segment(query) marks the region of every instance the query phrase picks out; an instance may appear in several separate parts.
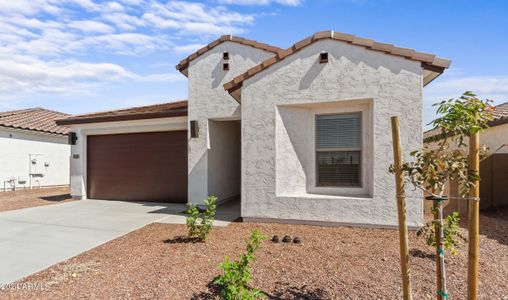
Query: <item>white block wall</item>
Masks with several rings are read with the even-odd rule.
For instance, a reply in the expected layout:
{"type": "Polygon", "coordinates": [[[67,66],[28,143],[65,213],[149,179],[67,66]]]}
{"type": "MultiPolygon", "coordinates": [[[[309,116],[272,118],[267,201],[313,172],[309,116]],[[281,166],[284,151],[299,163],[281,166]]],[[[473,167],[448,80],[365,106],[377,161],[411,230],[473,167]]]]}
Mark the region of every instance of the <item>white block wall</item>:
{"type": "MultiPolygon", "coordinates": [[[[17,179],[21,177],[27,179],[27,187],[29,186],[30,154],[41,154],[36,156],[38,167],[38,172],[42,173],[44,177],[38,177],[33,179],[33,186],[46,186],[69,185],[70,146],[68,144],[67,136],[45,134],[31,131],[12,130],[5,128],[0,128],[0,190],[3,190],[3,184],[6,179],[13,177],[17,179]],[[45,164],[49,165],[46,168],[45,164]]],[[[22,189],[22,186],[17,187],[22,189]]]]}

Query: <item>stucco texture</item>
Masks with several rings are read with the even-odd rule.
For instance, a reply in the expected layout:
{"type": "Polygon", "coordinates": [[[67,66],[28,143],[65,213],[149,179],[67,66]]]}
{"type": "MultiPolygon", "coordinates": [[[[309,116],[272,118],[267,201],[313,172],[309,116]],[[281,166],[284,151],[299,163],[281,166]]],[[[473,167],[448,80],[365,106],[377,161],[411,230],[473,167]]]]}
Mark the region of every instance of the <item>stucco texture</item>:
{"type": "MultiPolygon", "coordinates": [[[[231,194],[230,187],[225,190],[221,187],[240,185],[230,176],[222,177],[223,180],[209,179],[210,173],[214,176],[220,176],[221,170],[216,168],[209,170],[210,166],[219,166],[219,162],[209,160],[222,160],[220,155],[209,156],[210,142],[209,121],[240,120],[240,113],[241,109],[239,103],[224,90],[223,84],[231,80],[251,67],[272,56],[273,53],[247,46],[231,42],[224,42],[191,62],[188,69],[188,119],[198,121],[199,133],[197,138],[189,138],[189,154],[188,159],[189,185],[188,202],[199,203],[213,192],[219,196],[231,194]],[[223,52],[229,52],[229,60],[223,61],[223,52]],[[229,71],[223,71],[223,63],[229,63],[229,71]]],[[[220,143],[215,143],[215,147],[221,147],[220,143]]]]}
{"type": "MultiPolygon", "coordinates": [[[[422,70],[419,63],[331,40],[323,40],[309,46],[244,82],[241,94],[242,107],[242,217],[254,219],[278,219],[386,226],[397,225],[394,177],[387,171],[393,160],[390,125],[390,117],[397,114],[401,119],[401,140],[405,158],[409,160],[409,152],[422,146],[422,70]],[[362,112],[363,174],[361,188],[316,189],[314,183],[315,160],[314,156],[313,123],[316,114],[348,112],[352,110],[362,112]],[[329,52],[329,63],[319,64],[319,54],[322,50],[329,52]]],[[[408,225],[419,226],[423,223],[422,194],[407,189],[407,203],[408,225]]]]}

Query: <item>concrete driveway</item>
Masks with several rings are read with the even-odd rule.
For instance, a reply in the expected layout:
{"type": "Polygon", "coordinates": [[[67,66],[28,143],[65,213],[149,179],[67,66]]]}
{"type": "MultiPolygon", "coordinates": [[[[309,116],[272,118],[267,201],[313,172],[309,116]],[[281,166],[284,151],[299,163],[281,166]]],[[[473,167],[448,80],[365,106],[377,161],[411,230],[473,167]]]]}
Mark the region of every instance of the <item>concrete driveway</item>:
{"type": "MultiPolygon", "coordinates": [[[[0,283],[10,283],[62,261],[151,223],[159,221],[166,223],[184,224],[185,220],[181,212],[187,207],[182,204],[169,204],[90,200],[83,200],[74,202],[29,208],[0,213],[0,283]]],[[[239,216],[239,208],[235,205],[224,206],[229,209],[222,211],[220,205],[218,209],[217,225],[225,225],[239,216]]]]}

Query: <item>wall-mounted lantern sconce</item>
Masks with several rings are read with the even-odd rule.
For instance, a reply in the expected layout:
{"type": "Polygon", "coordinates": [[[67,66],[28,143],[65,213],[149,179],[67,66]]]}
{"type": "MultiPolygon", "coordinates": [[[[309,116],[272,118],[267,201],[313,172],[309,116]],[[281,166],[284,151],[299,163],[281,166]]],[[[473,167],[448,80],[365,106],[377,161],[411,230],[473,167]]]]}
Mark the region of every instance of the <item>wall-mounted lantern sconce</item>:
{"type": "Polygon", "coordinates": [[[229,52],[223,52],[223,60],[229,60],[229,52]]]}
{"type": "Polygon", "coordinates": [[[198,136],[199,131],[198,122],[195,120],[191,120],[190,122],[191,138],[197,138],[198,136]]]}
{"type": "Polygon", "coordinates": [[[327,52],[323,52],[321,53],[320,54],[320,58],[319,62],[322,63],[327,63],[328,61],[328,54],[327,52]]]}
{"type": "Polygon", "coordinates": [[[76,133],[74,132],[69,132],[68,139],[68,144],[71,145],[76,145],[76,142],[78,138],[77,137],[76,133]]]}
{"type": "Polygon", "coordinates": [[[224,71],[228,71],[229,69],[229,63],[224,63],[223,65],[223,69],[224,71]]]}

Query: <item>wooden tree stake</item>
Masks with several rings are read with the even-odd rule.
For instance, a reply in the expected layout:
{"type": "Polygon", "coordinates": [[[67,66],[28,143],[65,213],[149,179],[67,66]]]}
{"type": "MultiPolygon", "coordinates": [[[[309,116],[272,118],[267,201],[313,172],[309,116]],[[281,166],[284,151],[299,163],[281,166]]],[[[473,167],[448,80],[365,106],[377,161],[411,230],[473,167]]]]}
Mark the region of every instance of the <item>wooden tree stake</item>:
{"type": "MultiPolygon", "coordinates": [[[[479,242],[479,199],[480,193],[479,186],[479,182],[475,182],[475,185],[471,187],[469,192],[470,196],[469,202],[468,225],[468,275],[467,298],[469,300],[476,300],[478,296],[478,264],[479,242]]],[[[479,143],[480,145],[479,137],[479,133],[471,135],[469,139],[469,166],[470,170],[479,176],[479,143]]]]}
{"type": "Polygon", "coordinates": [[[408,230],[406,220],[406,208],[403,176],[402,171],[402,157],[400,139],[400,128],[398,116],[391,117],[392,135],[394,159],[394,164],[396,187],[397,205],[399,229],[400,253],[403,288],[403,300],[412,300],[410,275],[409,262],[408,230]]]}

